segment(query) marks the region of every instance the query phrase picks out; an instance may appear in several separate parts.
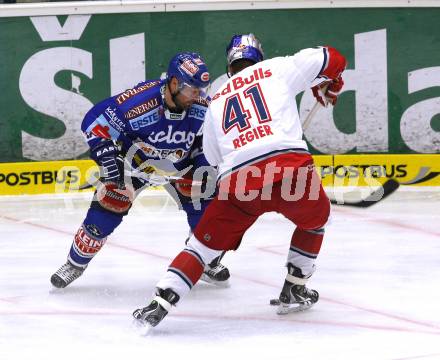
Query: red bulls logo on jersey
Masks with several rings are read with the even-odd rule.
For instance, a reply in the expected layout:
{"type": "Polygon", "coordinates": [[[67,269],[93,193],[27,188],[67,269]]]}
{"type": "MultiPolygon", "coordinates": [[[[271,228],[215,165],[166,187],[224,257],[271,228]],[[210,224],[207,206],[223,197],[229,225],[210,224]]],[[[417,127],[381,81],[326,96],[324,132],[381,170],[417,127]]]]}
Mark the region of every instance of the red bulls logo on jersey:
{"type": "MultiPolygon", "coordinates": [[[[272,73],[270,69],[263,70],[262,68],[258,68],[253,70],[252,74],[246,77],[239,76],[232,78],[232,86],[233,90],[238,90],[246,85],[249,85],[256,81],[264,79],[272,76],[272,73]]],[[[231,92],[232,91],[231,86],[231,82],[228,82],[227,86],[220,91],[222,92],[217,93],[213,96],[212,101],[216,100],[218,98],[231,92]]]]}

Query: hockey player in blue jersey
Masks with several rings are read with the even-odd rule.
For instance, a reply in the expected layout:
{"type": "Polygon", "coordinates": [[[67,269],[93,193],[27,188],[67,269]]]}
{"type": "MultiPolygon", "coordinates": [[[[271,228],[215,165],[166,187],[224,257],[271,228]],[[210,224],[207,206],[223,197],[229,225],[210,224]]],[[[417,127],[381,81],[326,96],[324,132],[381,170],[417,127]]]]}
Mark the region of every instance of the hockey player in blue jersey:
{"type": "MultiPolygon", "coordinates": [[[[81,126],[90,147],[90,156],[100,166],[101,174],[93,200],[85,218],[74,238],[67,260],[51,277],[51,283],[58,288],[64,288],[83,274],[89,263],[105,243],[107,238],[123,220],[128,213],[134,199],[139,192],[146,187],[157,184],[157,178],[166,179],[161,174],[171,174],[182,171],[190,175],[195,170],[209,165],[202,153],[201,144],[202,127],[208,104],[206,91],[210,83],[210,76],[206,65],[201,57],[195,53],[179,53],[171,59],[168,69],[166,79],[141,82],[133,88],[98,103],[86,115],[81,126]]],[[[190,193],[178,181],[165,185],[186,213],[190,229],[194,229],[209,201],[209,198],[198,199],[198,206],[194,206],[190,193]]],[[[220,264],[220,257],[205,267],[204,279],[210,282],[225,283],[229,277],[229,270],[220,264]]]]}

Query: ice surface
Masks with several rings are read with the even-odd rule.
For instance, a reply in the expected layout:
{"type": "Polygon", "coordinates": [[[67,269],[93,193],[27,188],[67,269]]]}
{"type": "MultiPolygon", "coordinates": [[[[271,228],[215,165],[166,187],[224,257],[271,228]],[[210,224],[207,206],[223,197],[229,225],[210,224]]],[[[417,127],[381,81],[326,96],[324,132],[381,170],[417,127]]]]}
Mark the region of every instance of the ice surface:
{"type": "Polygon", "coordinates": [[[50,275],[64,262],[73,237],[87,211],[90,194],[64,197],[37,196],[0,198],[0,359],[192,359],[326,359],[357,359],[379,360],[440,359],[440,192],[400,191],[369,209],[333,207],[332,224],[328,228],[317,264],[318,269],[308,284],[320,292],[320,301],[307,312],[279,316],[269,304],[270,299],[278,296],[285,274],[284,265],[293,225],[275,213],[265,215],[247,232],[239,251],[227,254],[224,259],[232,274],[230,288],[222,289],[200,282],[160,325],[147,334],[133,325],[131,314],[134,309],[147,304],[156,283],[173,257],[181,250],[188,231],[185,216],[163,193],[138,199],[130,213],[80,279],[64,290],[53,289],[49,281],[50,275]]]}

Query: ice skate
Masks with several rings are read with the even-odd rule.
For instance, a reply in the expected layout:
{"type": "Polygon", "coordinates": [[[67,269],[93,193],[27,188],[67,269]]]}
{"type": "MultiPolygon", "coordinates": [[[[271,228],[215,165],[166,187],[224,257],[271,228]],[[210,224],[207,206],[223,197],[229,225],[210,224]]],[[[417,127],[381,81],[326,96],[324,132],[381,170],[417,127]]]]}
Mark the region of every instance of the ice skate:
{"type": "Polygon", "coordinates": [[[227,268],[219,262],[223,256],[223,254],[218,257],[214,259],[211,263],[205,266],[204,271],[200,279],[203,281],[222,287],[228,287],[229,283],[228,279],[230,278],[230,274],[228,268],[227,268]]]}
{"type": "Polygon", "coordinates": [[[313,306],[319,300],[319,295],[317,291],[312,289],[308,289],[305,285],[307,278],[303,276],[300,269],[289,263],[288,266],[288,273],[278,300],[271,300],[271,305],[278,305],[277,314],[282,315],[293,312],[297,312],[306,310],[313,306]]]}
{"type": "Polygon", "coordinates": [[[63,265],[52,275],[50,280],[53,286],[57,288],[64,288],[82,275],[85,269],[75,266],[68,261],[63,265]]]}
{"type": "Polygon", "coordinates": [[[158,288],[156,292],[156,295],[148,306],[134,311],[133,315],[137,322],[140,324],[149,326],[154,327],[158,325],[168,313],[173,305],[174,305],[178,302],[180,297],[173,290],[169,289],[162,290],[158,288]]]}

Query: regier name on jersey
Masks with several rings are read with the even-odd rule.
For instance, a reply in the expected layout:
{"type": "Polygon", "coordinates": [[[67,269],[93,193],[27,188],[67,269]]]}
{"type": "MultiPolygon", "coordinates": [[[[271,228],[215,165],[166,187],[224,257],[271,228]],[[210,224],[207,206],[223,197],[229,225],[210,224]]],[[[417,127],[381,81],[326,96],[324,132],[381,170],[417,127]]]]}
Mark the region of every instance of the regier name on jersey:
{"type": "MultiPolygon", "coordinates": [[[[264,137],[269,135],[273,135],[272,128],[268,125],[260,125],[247,131],[241,134],[236,138],[232,140],[233,145],[235,149],[244,146],[253,141],[264,137]]],[[[238,76],[232,79],[232,87],[234,91],[238,90],[246,85],[250,85],[260,80],[271,77],[272,73],[270,69],[263,70],[262,68],[257,68],[259,69],[254,69],[253,73],[249,77],[244,77],[238,76]]],[[[215,94],[212,99],[212,101],[216,100],[221,96],[231,93],[231,83],[228,83],[226,87],[220,92],[215,94]]],[[[247,116],[250,116],[249,113],[245,111],[247,116]]],[[[233,112],[233,108],[231,111],[233,112]]]]}
{"type": "Polygon", "coordinates": [[[240,134],[237,139],[233,139],[234,150],[235,149],[244,146],[248,143],[249,143],[255,140],[255,139],[259,139],[269,135],[273,135],[272,131],[269,125],[260,125],[253,129],[245,132],[244,134],[240,134]]]}

